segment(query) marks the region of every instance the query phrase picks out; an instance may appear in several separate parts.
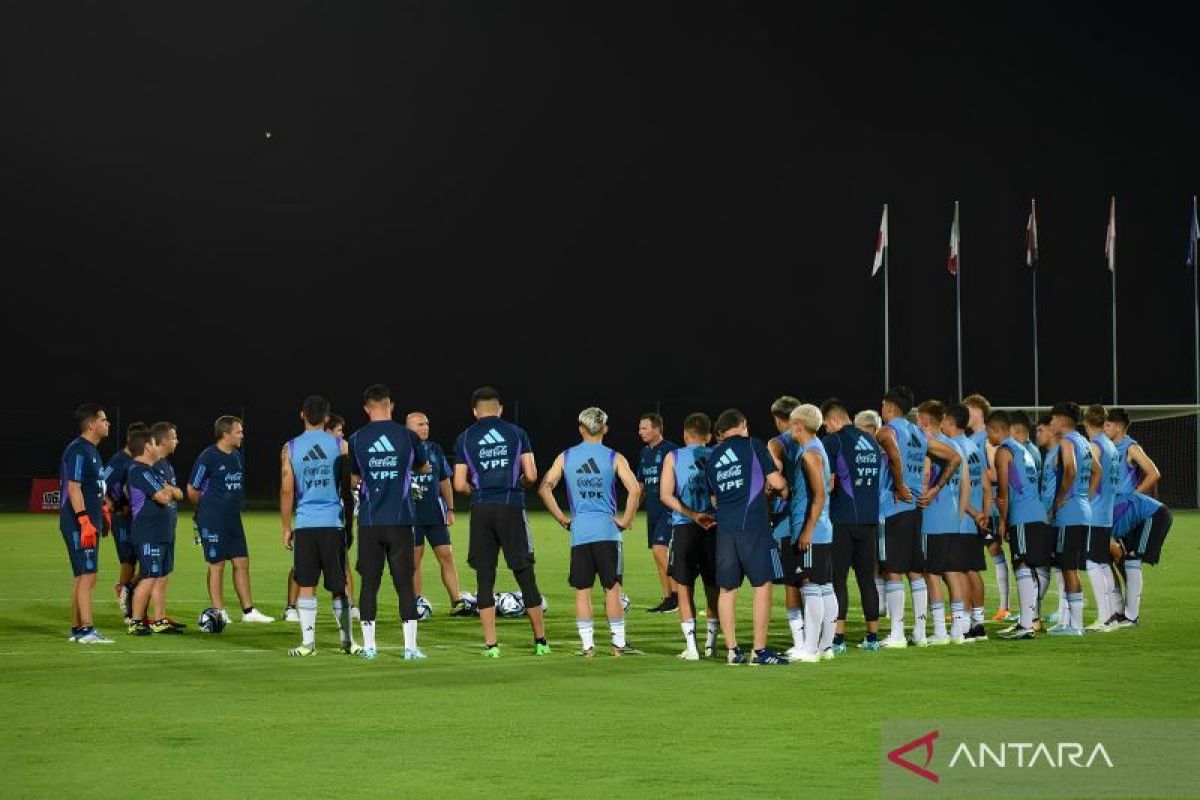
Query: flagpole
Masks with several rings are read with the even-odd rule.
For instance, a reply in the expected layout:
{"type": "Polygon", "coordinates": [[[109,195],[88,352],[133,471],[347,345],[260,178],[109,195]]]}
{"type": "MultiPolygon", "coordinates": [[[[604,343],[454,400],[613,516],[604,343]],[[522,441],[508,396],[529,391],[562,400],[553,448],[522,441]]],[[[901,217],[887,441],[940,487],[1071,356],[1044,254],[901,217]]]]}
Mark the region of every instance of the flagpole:
{"type": "Polygon", "coordinates": [[[1040,375],[1039,362],[1037,282],[1037,263],[1038,259],[1037,238],[1036,207],[1036,198],[1031,200],[1030,220],[1027,224],[1027,257],[1028,265],[1031,269],[1032,295],[1033,349],[1033,396],[1035,410],[1039,405],[1039,379],[1040,375]]]}
{"type": "MultiPolygon", "coordinates": [[[[1200,276],[1200,252],[1193,252],[1192,248],[1195,244],[1192,238],[1195,233],[1197,214],[1197,196],[1193,195],[1193,218],[1189,226],[1189,254],[1192,261],[1194,313],[1194,371],[1196,403],[1200,406],[1200,276]]],[[[1197,505],[1200,506],[1200,416],[1195,416],[1197,451],[1196,488],[1197,494],[1197,505]]]]}
{"type": "MultiPolygon", "coordinates": [[[[960,401],[963,396],[962,338],[961,314],[961,229],[959,227],[959,239],[957,243],[958,251],[958,261],[955,272],[956,284],[956,316],[957,348],[957,369],[958,381],[957,385],[958,391],[957,397],[960,401]]],[[[956,200],[955,211],[955,221],[958,222],[959,216],[958,202],[956,200]]]]}
{"type": "MultiPolygon", "coordinates": [[[[883,317],[884,329],[884,391],[885,395],[890,389],[890,334],[889,311],[889,286],[888,253],[889,247],[884,246],[883,250],[884,294],[884,313],[883,317]]],[[[888,205],[884,205],[884,214],[886,215],[888,205]]],[[[1200,386],[1200,378],[1197,385],[1200,386]]]]}
{"type": "Polygon", "coordinates": [[[1038,329],[1037,277],[1037,268],[1035,259],[1032,270],[1033,336],[1033,369],[1034,373],[1033,392],[1034,405],[1035,409],[1039,407],[1039,362],[1038,329]]]}
{"type": "Polygon", "coordinates": [[[1113,394],[1113,405],[1119,405],[1118,394],[1117,336],[1116,271],[1116,246],[1114,241],[1111,262],[1112,267],[1111,274],[1111,287],[1112,347],[1112,372],[1113,394]]]}

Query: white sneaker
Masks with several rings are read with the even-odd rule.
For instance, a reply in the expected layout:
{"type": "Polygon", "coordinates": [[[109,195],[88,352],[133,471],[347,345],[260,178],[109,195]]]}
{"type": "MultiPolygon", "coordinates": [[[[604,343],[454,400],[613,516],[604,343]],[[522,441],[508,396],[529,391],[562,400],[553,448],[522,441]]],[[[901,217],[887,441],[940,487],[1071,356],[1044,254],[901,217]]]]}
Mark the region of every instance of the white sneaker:
{"type": "Polygon", "coordinates": [[[800,647],[794,646],[785,651],[784,656],[791,662],[798,661],[803,654],[804,650],[800,647]]]}
{"type": "MultiPolygon", "coordinates": [[[[948,634],[944,636],[932,636],[924,640],[926,646],[941,646],[951,644],[951,638],[948,634]]],[[[920,643],[918,646],[922,646],[920,643]]]]}
{"type": "Polygon", "coordinates": [[[297,609],[295,607],[289,606],[285,611],[284,621],[289,622],[299,622],[300,620],[297,609]]]}
{"type": "Polygon", "coordinates": [[[242,623],[271,623],[275,621],[275,618],[261,613],[256,608],[252,608],[250,612],[244,613],[242,619],[242,623]]]}
{"type": "Polygon", "coordinates": [[[828,648],[820,652],[819,657],[820,661],[831,661],[835,659],[835,655],[832,648],[828,648]]]}
{"type": "Polygon", "coordinates": [[[1090,625],[1086,626],[1085,630],[1089,632],[1096,632],[1107,633],[1112,631],[1113,629],[1108,623],[1098,620],[1090,625]]]}
{"type": "Polygon", "coordinates": [[[700,660],[700,653],[693,647],[689,647],[677,655],[677,658],[687,661],[696,661],[700,660]]]}
{"type": "Polygon", "coordinates": [[[903,638],[896,639],[890,636],[883,639],[882,643],[882,647],[886,649],[904,649],[908,647],[907,641],[903,638]]]}
{"type": "Polygon", "coordinates": [[[793,658],[789,656],[789,663],[818,663],[821,659],[820,655],[813,653],[806,653],[800,652],[793,658]]]}
{"type": "Polygon", "coordinates": [[[223,608],[218,611],[223,621],[226,625],[230,624],[231,620],[228,613],[226,609],[223,608]]]}
{"type": "Polygon", "coordinates": [[[81,644],[113,644],[114,641],[93,628],[92,630],[85,634],[78,637],[75,641],[81,644]]]}

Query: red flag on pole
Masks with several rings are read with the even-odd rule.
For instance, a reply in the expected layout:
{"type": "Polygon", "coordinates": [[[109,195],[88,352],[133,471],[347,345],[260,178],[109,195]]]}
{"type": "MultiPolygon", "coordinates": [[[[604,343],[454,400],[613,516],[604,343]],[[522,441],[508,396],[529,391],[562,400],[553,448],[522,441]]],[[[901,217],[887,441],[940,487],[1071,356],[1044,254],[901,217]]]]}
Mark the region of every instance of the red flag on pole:
{"type": "Polygon", "coordinates": [[[955,210],[950,235],[948,260],[947,263],[948,271],[953,275],[957,275],[959,268],[960,235],[959,228],[959,203],[955,200],[955,210]]]}
{"type": "Polygon", "coordinates": [[[1115,207],[1115,196],[1113,196],[1110,205],[1110,211],[1106,239],[1106,247],[1105,252],[1108,268],[1111,272],[1115,273],[1116,253],[1116,230],[1115,207]]]}
{"type": "Polygon", "coordinates": [[[1036,212],[1036,199],[1031,199],[1031,211],[1028,219],[1026,233],[1026,261],[1028,267],[1034,268],[1038,259],[1038,236],[1036,212]]]}
{"type": "Polygon", "coordinates": [[[872,270],[871,275],[874,276],[878,273],[884,261],[884,253],[888,246],[888,208],[886,203],[883,208],[882,216],[879,230],[877,236],[877,241],[872,270]]]}

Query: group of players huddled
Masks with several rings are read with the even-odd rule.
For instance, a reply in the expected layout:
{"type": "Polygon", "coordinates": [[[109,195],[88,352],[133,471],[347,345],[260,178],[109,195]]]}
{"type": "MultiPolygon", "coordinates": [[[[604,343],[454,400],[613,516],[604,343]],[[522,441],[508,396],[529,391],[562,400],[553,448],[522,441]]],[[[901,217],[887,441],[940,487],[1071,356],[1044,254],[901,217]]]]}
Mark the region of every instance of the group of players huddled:
{"type": "MultiPolygon", "coordinates": [[[[1031,639],[1042,629],[1042,602],[1053,579],[1061,599],[1049,635],[1084,635],[1080,570],[1087,570],[1098,616],[1087,631],[1106,632],[1138,625],[1143,588],[1142,566],[1157,563],[1171,523],[1171,511],[1151,497],[1160,471],[1128,432],[1130,419],[1122,409],[1059,403],[1035,425],[1024,412],[994,411],[980,394],[949,407],[938,399],[917,403],[902,385],[887,392],[879,410],[854,414],[835,398],[818,407],[784,395],[770,407],[779,434],[766,443],[750,437],[746,416],[737,410],[686,416],[681,447],[664,439],[662,417],[646,413],[638,422],[644,447],[635,466],[602,442],[608,431],[606,412],[591,406],[578,415],[580,442],[557,456],[537,487],[546,510],[570,533],[569,583],[575,590],[580,656],[595,655],[592,590],[599,578],[614,656],[641,654],[626,641],[623,537],[645,499],[648,541],[665,595],[652,612],[679,612],[686,661],[718,655],[717,633],[723,633],[726,663],[767,665],[829,660],[846,651],[847,578],[854,571],[866,626],[863,651],[985,641],[983,573],[990,557],[996,573],[1002,639],[1031,639]],[[782,582],[792,646],[782,655],[767,646],[773,585],[782,582]],[[747,580],[753,589],[751,653],[740,646],[736,625],[736,593],[747,580]],[[697,643],[695,582],[703,584],[707,630],[703,648],[697,643]],[[1016,613],[1010,613],[1010,563],[1017,589],[1016,613]],[[906,578],[912,598],[911,628],[906,626],[906,578]],[[556,493],[561,483],[569,504],[564,512],[556,493]],[[879,638],[881,609],[891,632],[879,638]]],[[[397,423],[390,389],[377,383],[362,398],[368,422],[347,438],[324,397],[307,397],[300,413],[305,430],[280,451],[282,541],[295,557],[287,617],[300,622],[301,643],[288,654],[305,657],[316,653],[317,584],[330,593],[342,651],[376,659],[377,596],[386,564],[398,596],[405,660],[426,658],[416,641],[421,609],[420,558],[426,540],[435,550],[454,614],[480,616],[484,657],[499,658],[495,587],[500,553],[518,585],[538,656],[550,653],[525,506],[525,491],[538,484],[537,466],[526,431],[503,419],[500,395],[488,386],[475,391],[470,404],[476,421],[455,440],[453,469],[429,433],[429,419],[418,411],[397,423]],[[471,496],[468,564],[477,574],[477,595],[459,591],[450,542],[454,492],[471,496]],[[348,556],[357,515],[359,606],[353,607],[348,556]],[[354,641],[352,617],[358,616],[363,644],[354,641]]],[[[184,496],[168,460],[179,440],[172,424],[130,425],[124,449],[103,465],[96,447],[109,434],[104,409],[89,403],[76,410],[81,433],[63,453],[61,528],[74,572],[71,642],[108,643],[91,623],[99,536],[111,531],[122,568],[116,589],[131,635],[178,633],[184,627],[166,614],[177,504],[184,496]]],[[[222,416],[215,424],[216,443],[201,454],[185,486],[209,570],[210,613],[228,623],[222,588],[225,561],[231,561],[243,622],[273,622],[254,607],[241,513],[243,497],[242,421],[222,416]]]]}

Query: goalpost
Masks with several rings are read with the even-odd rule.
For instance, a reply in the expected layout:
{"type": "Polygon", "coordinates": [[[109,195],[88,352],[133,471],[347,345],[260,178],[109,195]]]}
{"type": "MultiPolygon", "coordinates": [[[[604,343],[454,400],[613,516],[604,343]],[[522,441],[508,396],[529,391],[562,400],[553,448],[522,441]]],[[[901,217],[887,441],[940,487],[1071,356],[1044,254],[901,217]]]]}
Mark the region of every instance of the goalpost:
{"type": "MultiPolygon", "coordinates": [[[[1200,507],[1200,405],[1128,405],[1122,406],[1130,416],[1131,422],[1128,434],[1136,440],[1160,469],[1162,476],[1155,493],[1160,501],[1172,508],[1194,509],[1200,507]]],[[[1049,412],[1051,407],[1003,406],[998,408],[1008,411],[1024,410],[1036,421],[1037,415],[1049,412]]]]}

